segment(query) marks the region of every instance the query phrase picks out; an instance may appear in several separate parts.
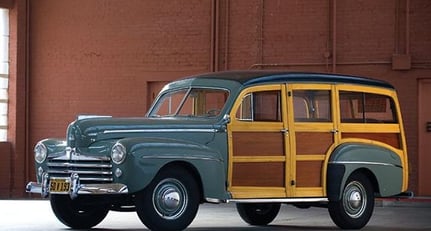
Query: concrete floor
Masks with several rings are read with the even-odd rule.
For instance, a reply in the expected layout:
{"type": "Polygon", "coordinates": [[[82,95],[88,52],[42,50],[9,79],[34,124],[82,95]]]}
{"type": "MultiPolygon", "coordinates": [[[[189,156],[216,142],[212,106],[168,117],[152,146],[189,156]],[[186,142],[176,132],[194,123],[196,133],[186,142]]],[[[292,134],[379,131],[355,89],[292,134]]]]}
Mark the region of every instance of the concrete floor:
{"type": "MultiPolygon", "coordinates": [[[[288,205],[282,205],[281,210],[275,221],[268,226],[260,227],[250,226],[241,220],[237,212],[234,204],[222,204],[218,205],[208,204],[201,205],[197,216],[187,230],[200,231],[214,231],[229,230],[233,231],[248,230],[329,230],[335,230],[339,229],[332,222],[326,209],[322,208],[299,209],[288,205]]],[[[43,231],[60,230],[71,230],[57,220],[50,207],[49,201],[45,200],[0,200],[0,230],[21,230],[32,231],[39,230],[43,231]]],[[[363,230],[389,230],[393,231],[402,230],[431,230],[431,206],[421,206],[421,204],[413,206],[400,206],[392,203],[391,206],[379,206],[375,208],[373,216],[368,224],[363,230]]],[[[94,230],[129,230],[133,231],[146,229],[134,212],[110,212],[103,222],[94,228],[94,230]]]]}

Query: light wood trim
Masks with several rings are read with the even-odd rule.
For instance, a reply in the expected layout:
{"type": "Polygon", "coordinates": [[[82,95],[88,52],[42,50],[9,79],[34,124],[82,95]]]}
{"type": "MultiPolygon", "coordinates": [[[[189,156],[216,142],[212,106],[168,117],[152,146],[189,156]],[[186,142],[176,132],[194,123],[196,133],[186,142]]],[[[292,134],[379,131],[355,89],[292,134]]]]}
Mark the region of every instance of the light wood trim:
{"type": "Polygon", "coordinates": [[[302,84],[304,83],[296,83],[294,84],[289,84],[291,90],[331,90],[332,85],[331,84],[321,83],[314,84],[310,83],[302,84]]]}
{"type": "Polygon", "coordinates": [[[333,131],[334,126],[332,122],[295,122],[295,131],[309,131],[316,132],[330,132],[332,129],[333,131]]]}
{"type": "Polygon", "coordinates": [[[232,197],[233,199],[237,199],[242,198],[242,199],[249,198],[275,198],[286,197],[286,192],[284,187],[244,187],[234,186],[229,188],[230,193],[231,191],[232,197]]]}
{"type": "Polygon", "coordinates": [[[336,86],[339,91],[347,91],[358,92],[373,93],[377,94],[386,95],[392,97],[397,94],[392,89],[382,88],[370,86],[366,86],[354,84],[350,85],[351,84],[345,84],[341,85],[338,85],[336,86]]]}
{"type": "Polygon", "coordinates": [[[398,124],[390,124],[366,123],[341,123],[340,125],[340,129],[338,129],[342,132],[359,132],[378,133],[399,133],[400,131],[400,125],[398,124]]]}
{"type": "Polygon", "coordinates": [[[286,157],[284,156],[234,156],[232,161],[237,163],[240,162],[284,162],[286,161],[286,157]]]}
{"type": "Polygon", "coordinates": [[[297,155],[296,158],[297,161],[307,161],[320,160],[324,160],[326,159],[326,155],[315,154],[312,154],[308,155],[297,155]]]}
{"type": "Polygon", "coordinates": [[[325,191],[323,187],[306,187],[302,188],[297,188],[296,190],[295,197],[321,197],[326,195],[325,191]]]}

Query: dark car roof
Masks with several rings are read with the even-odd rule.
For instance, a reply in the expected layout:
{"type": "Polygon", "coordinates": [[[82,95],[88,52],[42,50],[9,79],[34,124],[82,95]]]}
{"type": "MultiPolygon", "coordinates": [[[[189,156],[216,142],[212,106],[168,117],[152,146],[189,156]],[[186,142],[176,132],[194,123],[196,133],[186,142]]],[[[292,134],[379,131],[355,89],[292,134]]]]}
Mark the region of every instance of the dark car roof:
{"type": "Polygon", "coordinates": [[[284,82],[313,82],[336,83],[346,83],[368,85],[389,88],[394,88],[392,85],[386,82],[379,80],[362,77],[348,75],[332,74],[323,73],[305,72],[272,71],[262,70],[248,70],[244,71],[227,71],[208,73],[192,76],[189,78],[209,78],[222,79],[236,81],[246,86],[247,85],[267,83],[284,82]]]}

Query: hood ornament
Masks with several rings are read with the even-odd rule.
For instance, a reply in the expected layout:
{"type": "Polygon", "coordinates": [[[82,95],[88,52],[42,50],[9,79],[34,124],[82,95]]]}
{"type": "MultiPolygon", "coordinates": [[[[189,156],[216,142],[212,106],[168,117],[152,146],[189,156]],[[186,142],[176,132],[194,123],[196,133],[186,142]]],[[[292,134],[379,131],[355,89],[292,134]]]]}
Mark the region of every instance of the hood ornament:
{"type": "Polygon", "coordinates": [[[66,159],[71,160],[75,159],[75,157],[79,156],[79,153],[77,153],[75,148],[67,147],[65,150],[66,159]]]}

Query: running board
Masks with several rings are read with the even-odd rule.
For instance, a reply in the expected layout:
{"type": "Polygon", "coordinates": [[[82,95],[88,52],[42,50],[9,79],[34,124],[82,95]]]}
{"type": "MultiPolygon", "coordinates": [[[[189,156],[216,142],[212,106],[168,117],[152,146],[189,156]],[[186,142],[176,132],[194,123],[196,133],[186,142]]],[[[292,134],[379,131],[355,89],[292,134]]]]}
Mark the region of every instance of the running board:
{"type": "Polygon", "coordinates": [[[261,198],[257,199],[227,199],[226,202],[229,203],[231,202],[236,203],[305,203],[324,202],[329,202],[328,198],[261,198]]]}

